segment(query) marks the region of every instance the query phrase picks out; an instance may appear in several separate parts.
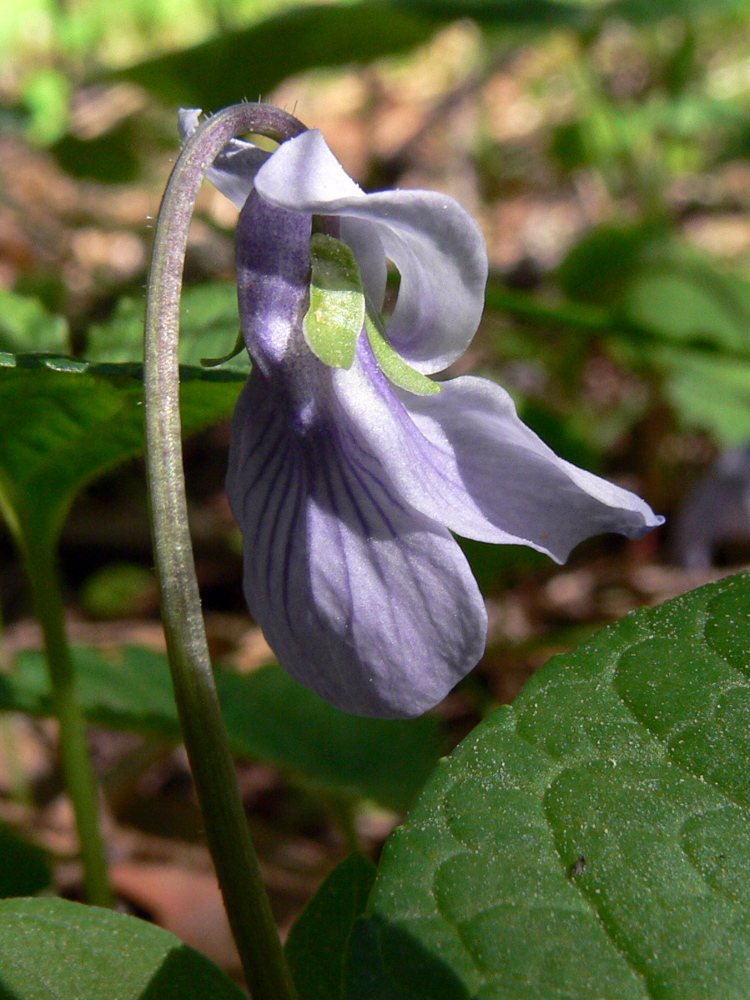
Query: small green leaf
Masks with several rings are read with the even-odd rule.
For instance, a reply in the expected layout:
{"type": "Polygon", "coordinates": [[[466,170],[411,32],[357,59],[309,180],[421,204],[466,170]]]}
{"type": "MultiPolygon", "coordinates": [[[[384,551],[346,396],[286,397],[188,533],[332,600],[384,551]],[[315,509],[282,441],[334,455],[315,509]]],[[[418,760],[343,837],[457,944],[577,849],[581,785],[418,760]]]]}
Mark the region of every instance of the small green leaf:
{"type": "Polygon", "coordinates": [[[23,87],[24,102],[30,113],[30,119],[27,126],[27,134],[33,143],[44,146],[49,146],[61,137],[68,127],[70,116],[70,105],[72,85],[69,76],[61,70],[50,65],[38,67],[29,74],[23,87]]]}
{"type": "Polygon", "coordinates": [[[0,898],[23,896],[33,896],[50,885],[52,876],[44,851],[22,838],[10,827],[0,823],[0,898]]]}
{"type": "Polygon", "coordinates": [[[312,352],[328,366],[348,369],[353,364],[357,342],[365,320],[365,298],[358,266],[352,251],[344,242],[322,233],[313,233],[310,244],[311,273],[310,304],[303,321],[303,331],[305,339],[312,352]]]}
{"type": "MultiPolygon", "coordinates": [[[[432,715],[412,720],[360,719],[334,709],[308,689],[300,686],[276,665],[269,665],[247,676],[217,669],[217,685],[232,749],[239,758],[264,760],[303,778],[306,782],[342,795],[371,798],[391,809],[402,810],[409,806],[439,758],[439,723],[432,715]]],[[[74,649],[79,700],[88,720],[96,725],[135,731],[177,741],[181,736],[166,655],[152,650],[129,647],[110,653],[93,649],[74,649]]],[[[0,675],[0,710],[14,710],[42,716],[52,714],[53,705],[45,659],[41,652],[25,651],[17,655],[12,673],[0,675]]]]}
{"type": "Polygon", "coordinates": [[[246,348],[244,337],[241,329],[238,334],[234,345],[230,352],[221,357],[215,358],[200,358],[201,366],[211,368],[220,366],[232,360],[242,353],[246,348]]]}
{"type": "Polygon", "coordinates": [[[242,93],[252,97],[270,94],[281,81],[311,68],[359,65],[424,44],[441,25],[432,19],[399,8],[382,0],[366,0],[356,3],[317,4],[283,11],[241,30],[227,31],[203,43],[149,59],[137,65],[107,74],[107,81],[130,80],[170,104],[217,109],[234,103],[242,93]]]}
{"type": "Polygon", "coordinates": [[[155,573],[146,567],[125,562],[118,562],[109,564],[91,575],[86,581],[81,594],[81,602],[86,614],[98,619],[109,619],[126,618],[158,605],[158,592],[155,573]]]}
{"type": "Polygon", "coordinates": [[[115,912],[58,899],[24,899],[0,902],[0,997],[16,1000],[187,1000],[245,1000],[247,996],[207,959],[167,932],[147,922],[115,912]]]}
{"type": "Polygon", "coordinates": [[[389,380],[401,388],[418,395],[428,395],[438,393],[441,389],[440,384],[415,370],[404,361],[387,340],[369,314],[364,321],[369,342],[380,368],[389,380]]]}
{"type": "Polygon", "coordinates": [[[664,394],[679,416],[684,425],[709,431],[726,447],[735,447],[744,444],[750,436],[750,363],[727,357],[702,355],[695,351],[673,349],[650,352],[654,365],[664,371],[664,394]]]}
{"type": "Polygon", "coordinates": [[[374,864],[362,855],[353,854],[344,861],[330,874],[294,925],[285,946],[285,951],[301,1000],[341,1000],[349,939],[356,921],[364,912],[368,896],[375,878],[376,869],[374,864]]]}
{"type": "Polygon", "coordinates": [[[659,336],[672,341],[704,345],[717,351],[725,350],[750,354],[750,283],[738,277],[719,273],[708,264],[683,262],[676,259],[663,265],[646,267],[636,275],[625,292],[620,307],[621,314],[631,323],[640,328],[656,332],[659,336]]]}
{"type": "Polygon", "coordinates": [[[53,352],[63,354],[69,350],[69,338],[67,321],[62,317],[51,315],[37,299],[25,297],[4,289],[0,289],[0,351],[6,352],[23,353],[35,351],[53,352]]]}
{"type": "Polygon", "coordinates": [[[511,707],[502,708],[480,725],[434,773],[401,829],[386,844],[367,910],[351,937],[347,1000],[463,1000],[478,998],[665,1000],[747,1000],[750,963],[750,770],[750,575],[741,575],[696,590],[656,608],[632,614],[570,654],[555,658],[532,678],[511,707]]]}

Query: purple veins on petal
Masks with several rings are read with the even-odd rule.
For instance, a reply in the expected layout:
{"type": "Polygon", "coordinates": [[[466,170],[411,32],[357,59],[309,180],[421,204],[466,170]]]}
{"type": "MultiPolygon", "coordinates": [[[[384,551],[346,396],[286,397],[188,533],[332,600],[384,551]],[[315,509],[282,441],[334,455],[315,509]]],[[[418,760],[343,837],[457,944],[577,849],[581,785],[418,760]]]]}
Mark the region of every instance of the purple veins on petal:
{"type": "Polygon", "coordinates": [[[287,671],[339,708],[358,714],[395,718],[420,714],[438,702],[482,657],[486,633],[486,613],[482,599],[461,550],[446,529],[410,508],[384,484],[382,471],[366,452],[354,454],[356,465],[349,460],[357,448],[351,435],[344,445],[337,427],[315,426],[303,433],[290,425],[285,406],[261,373],[255,372],[245,388],[235,415],[227,489],[245,540],[245,590],[250,609],[287,671]]]}
{"type": "MultiPolygon", "coordinates": [[[[343,171],[318,131],[310,130],[284,143],[271,156],[236,140],[226,145],[208,175],[241,209],[237,230],[237,275],[241,323],[254,368],[238,404],[233,423],[227,491],[244,539],[244,585],[248,605],[287,672],[339,708],[363,715],[406,718],[432,708],[474,666],[483,653],[487,622],[483,600],[452,532],[487,542],[526,544],[562,561],[583,538],[609,530],[636,538],[662,522],[640,498],[562,460],[520,421],[509,394],[489,380],[465,376],[445,381],[436,395],[420,395],[392,385],[381,370],[364,331],[359,336],[354,363],[349,369],[327,367],[306,344],[301,326],[310,302],[310,241],[315,216],[325,217],[325,232],[347,243],[357,260],[370,311],[383,303],[389,259],[400,271],[399,293],[384,335],[401,359],[425,376],[443,369],[465,351],[481,319],[488,258],[480,230],[465,210],[449,197],[422,191],[364,193],[343,171]]],[[[181,122],[185,136],[196,128],[197,114],[186,111],[181,122]]]]}
{"type": "Polygon", "coordinates": [[[368,345],[362,341],[355,366],[348,372],[335,372],[333,379],[338,399],[369,448],[377,455],[400,494],[414,507],[463,536],[489,542],[527,544],[563,562],[575,544],[595,534],[613,530],[637,538],[662,522],[639,497],[562,460],[522,423],[507,392],[490,380],[467,376],[444,381],[439,396],[417,396],[391,386],[378,369],[368,345]]]}

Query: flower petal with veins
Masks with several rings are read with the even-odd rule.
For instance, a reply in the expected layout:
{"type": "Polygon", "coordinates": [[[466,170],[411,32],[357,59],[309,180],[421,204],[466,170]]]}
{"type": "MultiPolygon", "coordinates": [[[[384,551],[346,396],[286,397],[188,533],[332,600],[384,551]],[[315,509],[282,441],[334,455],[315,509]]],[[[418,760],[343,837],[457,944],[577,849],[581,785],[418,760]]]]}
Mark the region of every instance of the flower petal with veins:
{"type": "Polygon", "coordinates": [[[639,497],[563,460],[520,420],[508,392],[487,379],[465,376],[442,382],[440,393],[433,396],[415,395],[393,387],[380,372],[368,344],[360,342],[357,361],[351,370],[334,373],[334,384],[338,397],[362,439],[383,464],[396,488],[417,510],[440,521],[459,535],[491,543],[529,545],[563,563],[575,545],[594,534],[616,531],[637,539],[662,522],[639,497]]]}
{"type": "Polygon", "coordinates": [[[411,508],[394,491],[376,457],[356,445],[356,433],[340,412],[335,426],[316,425],[303,435],[287,423],[287,404],[259,371],[253,373],[240,399],[234,419],[227,488],[232,508],[243,532],[245,593],[249,608],[287,671],[339,708],[359,714],[396,718],[420,714],[436,704],[476,663],[483,653],[487,624],[484,604],[463,553],[445,528],[411,508]]]}
{"type": "MultiPolygon", "coordinates": [[[[310,240],[315,226],[348,244],[359,265],[369,310],[381,308],[389,259],[399,268],[401,280],[396,305],[383,334],[406,364],[426,375],[442,369],[464,352],[480,323],[488,260],[481,232],[466,211],[447,196],[421,191],[364,193],[343,171],[318,131],[312,130],[291,139],[270,155],[236,139],[226,145],[208,175],[241,208],[236,237],[240,316],[254,370],[237,406],[232,428],[227,491],[244,539],[244,585],[248,605],[282,664],[293,676],[338,707],[358,714],[408,718],[432,708],[476,663],[483,653],[487,623],[484,605],[463,553],[450,532],[489,542],[526,544],[562,561],[580,540],[607,530],[636,538],[662,522],[640,498],[562,460],[520,421],[509,394],[489,380],[466,376],[442,382],[438,394],[420,395],[395,386],[384,376],[363,329],[351,368],[329,368],[306,345],[301,324],[309,306],[310,240]]],[[[197,115],[186,111],[181,122],[186,135],[196,127],[197,115]]]]}

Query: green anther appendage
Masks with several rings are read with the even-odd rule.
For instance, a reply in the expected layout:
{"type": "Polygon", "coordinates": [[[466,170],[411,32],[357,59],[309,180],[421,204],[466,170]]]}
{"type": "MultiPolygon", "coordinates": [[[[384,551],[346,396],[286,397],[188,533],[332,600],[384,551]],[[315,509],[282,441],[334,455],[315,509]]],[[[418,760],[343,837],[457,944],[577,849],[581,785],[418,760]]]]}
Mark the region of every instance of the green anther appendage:
{"type": "Polygon", "coordinates": [[[418,395],[425,395],[436,394],[442,389],[439,383],[418,372],[405,362],[386,338],[380,327],[379,323],[374,320],[368,310],[365,320],[365,327],[370,345],[380,368],[390,381],[401,388],[418,395]]]}
{"type": "Polygon", "coordinates": [[[329,367],[349,369],[353,364],[358,340],[364,326],[371,347],[381,370],[392,383],[414,394],[429,395],[440,391],[440,384],[418,372],[402,359],[386,338],[380,316],[367,300],[356,258],[347,243],[321,232],[313,232],[310,244],[311,273],[310,305],[303,321],[303,333],[310,350],[329,367]]]}
{"type": "Polygon", "coordinates": [[[328,366],[349,369],[354,361],[357,342],[365,320],[365,297],[358,265],[351,249],[343,242],[323,233],[313,233],[310,245],[311,270],[310,305],[303,321],[303,333],[310,350],[328,366]]]}

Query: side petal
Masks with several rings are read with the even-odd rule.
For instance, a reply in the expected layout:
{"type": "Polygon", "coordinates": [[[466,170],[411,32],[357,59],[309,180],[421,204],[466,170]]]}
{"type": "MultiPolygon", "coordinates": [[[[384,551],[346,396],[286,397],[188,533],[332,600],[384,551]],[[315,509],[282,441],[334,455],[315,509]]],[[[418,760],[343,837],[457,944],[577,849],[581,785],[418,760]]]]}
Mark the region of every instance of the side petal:
{"type": "Polygon", "coordinates": [[[234,419],[227,488],[232,508],[244,535],[244,586],[249,607],[285,670],[337,707],[356,714],[395,718],[419,715],[434,705],[479,661],[486,637],[486,610],[465,558],[448,532],[394,497],[380,466],[353,448],[342,449],[335,427],[301,436],[291,428],[283,404],[262,374],[254,372],[240,399],[234,419]]]}
{"type": "Polygon", "coordinates": [[[579,542],[598,533],[617,532],[636,539],[663,522],[641,498],[561,459],[519,419],[513,401],[505,390],[487,379],[465,376],[441,383],[441,393],[431,396],[417,396],[392,387],[380,373],[366,345],[361,345],[356,365],[333,376],[337,395],[370,451],[386,468],[396,488],[409,504],[463,536],[489,542],[527,544],[562,563],[579,542]]]}
{"type": "MultiPolygon", "coordinates": [[[[261,149],[253,144],[239,139],[232,139],[224,146],[207,173],[207,177],[222,194],[234,203],[237,208],[241,210],[253,186],[255,176],[262,165],[268,160],[272,153],[261,149]]],[[[193,134],[199,123],[200,109],[179,109],[178,120],[180,138],[184,142],[193,134]]]]}
{"type": "Polygon", "coordinates": [[[264,201],[284,209],[367,221],[378,235],[385,255],[400,271],[401,281],[397,303],[387,329],[389,339],[405,360],[419,371],[429,373],[442,370],[464,353],[476,330],[482,314],[488,266],[485,241],[473,217],[452,198],[433,192],[406,190],[365,194],[345,173],[318,130],[311,130],[283,144],[256,176],[256,188],[264,201]]]}

